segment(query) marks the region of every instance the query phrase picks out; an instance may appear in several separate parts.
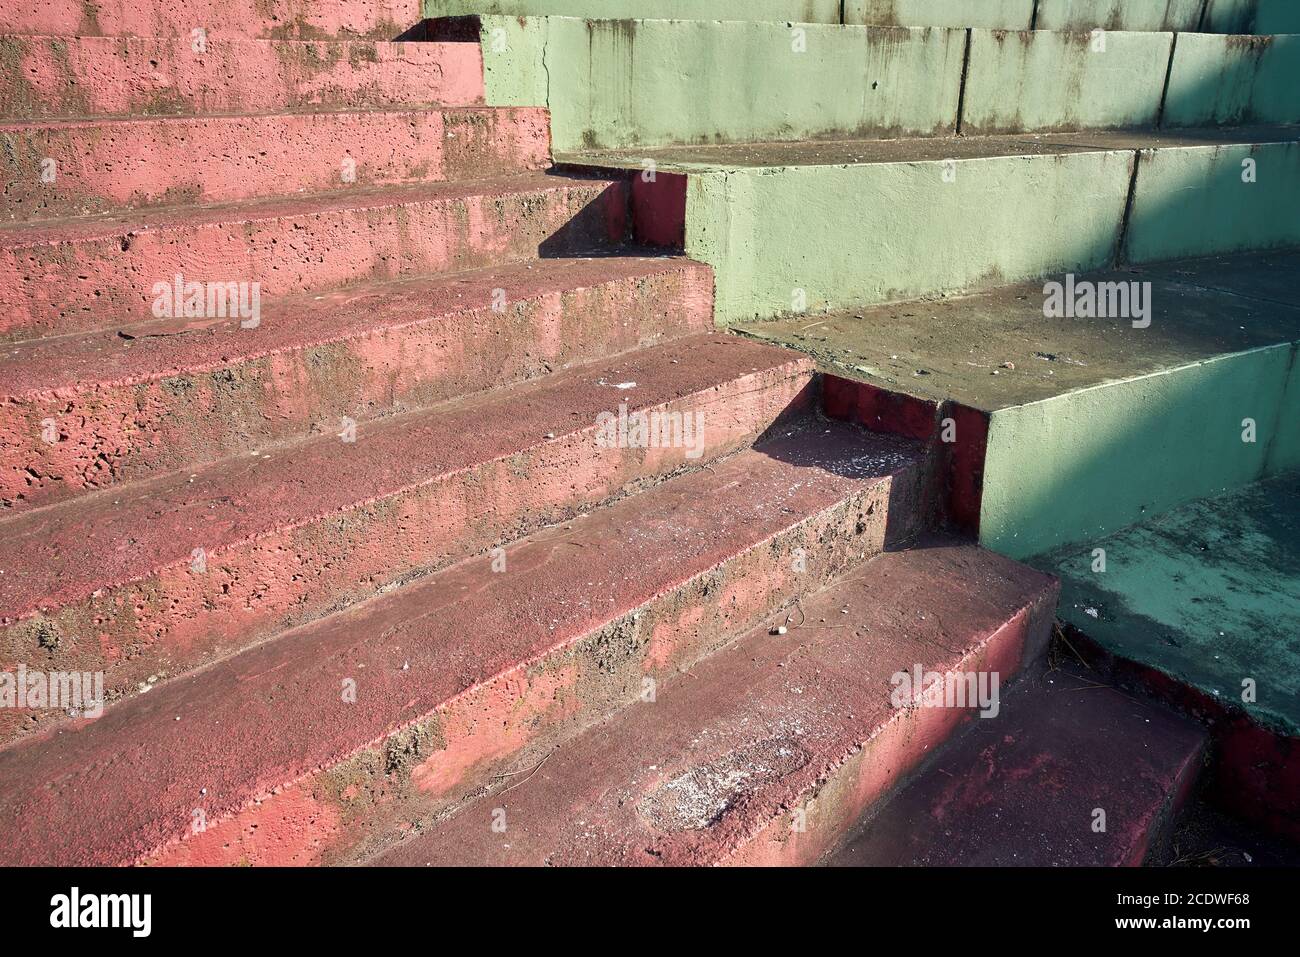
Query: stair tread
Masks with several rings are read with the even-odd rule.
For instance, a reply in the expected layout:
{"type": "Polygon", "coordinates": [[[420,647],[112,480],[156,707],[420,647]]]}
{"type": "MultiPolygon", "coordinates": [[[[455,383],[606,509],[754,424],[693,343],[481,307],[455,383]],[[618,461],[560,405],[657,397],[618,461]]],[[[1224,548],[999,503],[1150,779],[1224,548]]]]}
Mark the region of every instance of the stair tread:
{"type": "Polygon", "coordinates": [[[188,562],[196,544],[218,561],[225,547],[385,497],[489,460],[504,458],[591,427],[597,416],[627,402],[631,411],[647,409],[757,371],[788,367],[792,375],[808,371],[812,364],[802,355],[726,335],[696,335],[417,411],[387,417],[360,425],[358,442],[346,444],[329,434],[188,470],[126,484],[0,520],[0,619],[14,619],[42,607],[51,608],[100,588],[140,579],[167,565],[188,562]]]}
{"type": "Polygon", "coordinates": [[[1075,665],[1068,664],[1015,686],[1001,699],[998,719],[976,721],[921,774],[893,797],[827,863],[837,866],[1138,866],[1195,774],[1208,739],[1203,727],[1157,706],[1096,682],[1096,676],[1075,665]],[[1105,811],[1105,830],[1094,830],[1096,808],[1105,811]]]}
{"type": "Polygon", "coordinates": [[[691,472],[509,547],[507,574],[493,574],[490,556],[471,559],[371,601],[303,627],[109,708],[100,719],[31,736],[0,752],[0,817],[11,837],[0,850],[3,861],[127,861],[148,855],[189,828],[192,809],[201,804],[211,820],[383,737],[485,679],[529,662],[628,612],[799,522],[914,466],[918,453],[913,445],[831,424],[814,432],[783,437],[702,470],[691,472]],[[355,675],[365,688],[353,705],[340,701],[340,680],[355,675]]]}
{"type": "Polygon", "coordinates": [[[6,34],[0,40],[19,67],[11,81],[0,80],[0,109],[15,119],[49,117],[106,117],[245,114],[275,109],[298,112],[329,108],[408,107],[427,104],[470,105],[483,103],[481,54],[477,44],[327,38],[314,40],[213,38],[202,55],[194,53],[191,37],[89,37],[63,38],[6,34]],[[29,94],[32,85],[42,90],[40,97],[29,94]]]}
{"type": "MultiPolygon", "coordinates": [[[[791,815],[809,790],[907,712],[891,706],[891,675],[921,662],[929,671],[955,667],[974,647],[1055,588],[1052,578],[969,544],[935,540],[902,551],[884,552],[801,604],[785,636],[760,627],[659,688],[654,703],[637,703],[554,750],[542,765],[506,793],[490,794],[374,861],[385,865],[500,864],[539,865],[714,864],[726,861],[771,821],[791,815]],[[505,809],[506,831],[498,834],[490,827],[492,808],[505,809]]],[[[922,733],[907,746],[915,750],[930,746],[922,733]]],[[[816,810],[808,812],[808,829],[817,828],[816,810]]]]}
{"type": "Polygon", "coordinates": [[[359,186],[352,190],[281,197],[267,197],[231,202],[119,210],[98,214],[47,219],[36,222],[0,222],[0,249],[64,242],[86,241],[121,236],[152,230],[249,223],[342,209],[377,209],[415,202],[448,201],[477,196],[513,194],[595,185],[611,180],[580,175],[559,175],[544,171],[527,171],[509,175],[467,180],[379,186],[359,186]]]}
{"type": "Polygon", "coordinates": [[[62,392],[94,391],[97,387],[132,384],[176,375],[223,369],[234,361],[253,359],[286,351],[364,336],[380,330],[433,323],[460,310],[490,306],[496,289],[507,289],[510,300],[518,302],[546,293],[586,288],[608,282],[686,268],[704,268],[679,257],[612,256],[574,259],[547,259],[390,282],[362,284],[327,293],[294,296],[264,302],[259,326],[243,329],[239,317],[216,320],[161,319],[108,330],[21,341],[6,345],[0,358],[0,396],[15,397],[62,392]]]}
{"type": "Polygon", "coordinates": [[[739,328],[756,338],[807,350],[835,373],[937,401],[955,400],[973,408],[995,411],[1204,361],[1214,357],[1282,343],[1300,341],[1300,295],[1286,280],[1300,271],[1300,252],[1282,251],[1209,258],[1078,275],[1076,283],[1151,283],[1150,295],[1142,298],[1150,310],[1148,327],[1133,327],[1131,317],[1045,317],[1042,281],[1003,287],[993,291],[935,301],[902,302],[829,313],[813,330],[797,318],[742,324],[739,328]]]}
{"type": "Polygon", "coordinates": [[[642,169],[652,159],[660,172],[690,172],[734,168],[774,168],[879,164],[973,159],[1236,144],[1290,143],[1300,140],[1300,127],[1292,125],[1149,131],[1099,131],[1033,134],[1027,133],[968,136],[946,136],[895,138],[856,138],[775,142],[643,147],[635,150],[616,149],[556,152],[555,163],[573,167],[642,169]]]}

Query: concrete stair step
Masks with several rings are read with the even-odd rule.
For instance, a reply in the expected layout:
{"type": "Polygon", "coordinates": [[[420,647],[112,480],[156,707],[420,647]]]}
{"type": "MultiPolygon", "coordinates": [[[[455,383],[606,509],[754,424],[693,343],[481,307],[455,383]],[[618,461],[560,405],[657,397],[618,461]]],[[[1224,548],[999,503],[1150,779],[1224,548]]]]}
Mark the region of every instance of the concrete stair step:
{"type": "Polygon", "coordinates": [[[1170,31],[1211,31],[1223,33],[1300,33],[1300,17],[1290,0],[1004,0],[843,0],[729,0],[671,0],[652,3],[642,0],[435,0],[424,7],[429,16],[499,15],[528,17],[557,16],[584,18],[658,18],[737,21],[773,21],[802,23],[954,28],[983,28],[1006,31],[1047,30],[1170,31]]]}
{"type": "Polygon", "coordinates": [[[827,315],[810,327],[809,316],[743,326],[747,334],[809,352],[838,377],[825,387],[828,412],[875,428],[919,437],[937,434],[939,420],[954,417],[956,466],[947,483],[961,494],[965,525],[989,548],[1023,559],[1074,541],[1092,549],[1103,536],[1179,504],[1300,466],[1300,436],[1291,424],[1300,416],[1300,385],[1295,354],[1300,346],[1300,296],[1290,279],[1300,270],[1300,251],[1211,258],[1077,276],[1056,275],[1062,310],[1048,317],[1049,292],[1038,282],[962,298],[886,305],[827,315]],[[1118,283],[1129,302],[1113,294],[1086,315],[1079,314],[1080,297],[1104,291],[1105,283],[1118,283]]]}
{"type": "MultiPolygon", "coordinates": [[[[659,681],[910,531],[909,505],[921,465],[914,445],[811,421],[809,431],[780,437],[509,546],[499,573],[490,555],[471,559],[367,603],[310,624],[107,709],[102,717],[28,737],[0,752],[0,819],[11,838],[0,849],[3,863],[121,863],[146,859],[170,863],[299,863],[347,859],[397,837],[406,826],[458,804],[515,766],[645,693],[647,678],[659,681]]],[[[1007,630],[1009,655],[1028,626],[1023,615],[1007,630]]]]}
{"type": "MultiPolygon", "coordinates": [[[[908,25],[906,8],[890,3],[890,25],[796,23],[803,15],[762,21],[760,12],[700,19],[670,19],[672,11],[626,9],[632,4],[605,4],[597,18],[498,15],[431,21],[427,36],[479,43],[482,52],[488,104],[547,106],[556,151],[664,148],[675,144],[761,143],[849,138],[1043,132],[1300,122],[1294,89],[1300,81],[1300,41],[1294,36],[1249,37],[1115,29],[1134,2],[1102,0],[1076,18],[1047,15],[1050,21],[1073,29],[1028,29],[1031,0],[1014,0],[1026,16],[1014,30],[990,29],[962,0],[945,0],[949,23],[908,25]]],[[[1147,13],[1173,13],[1170,3],[1190,4],[1199,0],[1137,0],[1157,8],[1147,13]]]]}
{"type": "Polygon", "coordinates": [[[213,39],[202,53],[196,53],[189,37],[68,37],[0,35],[0,49],[10,67],[0,79],[0,118],[29,118],[264,113],[300,110],[433,106],[469,106],[483,103],[482,60],[476,44],[350,40],[275,40],[213,39]]]}
{"type": "Polygon", "coordinates": [[[623,182],[535,173],[504,178],[386,188],[191,208],[178,207],[115,213],[89,219],[0,227],[0,340],[27,339],[154,320],[155,286],[181,275],[185,281],[257,283],[267,299],[365,282],[471,269],[599,250],[623,239],[626,229],[627,187],[623,182]]]}
{"type": "Polygon", "coordinates": [[[997,672],[1002,682],[1046,645],[1057,585],[1047,576],[964,543],[928,541],[915,547],[879,555],[772,622],[792,621],[785,635],[761,626],[658,689],[655,701],[638,703],[556,749],[526,778],[506,778],[481,799],[374,860],[378,864],[615,865],[801,864],[814,862],[835,845],[863,811],[927,756],[964,720],[965,708],[894,705],[894,675],[920,665],[928,672],[997,672]]]}
{"type": "MultiPolygon", "coordinates": [[[[1060,575],[1062,582],[1061,618],[1070,629],[1070,641],[1103,674],[1126,685],[1154,693],[1210,726],[1215,744],[1208,791],[1214,803],[1272,833],[1294,842],[1300,839],[1300,652],[1294,637],[1300,629],[1300,472],[1294,467],[1281,475],[1212,497],[1192,501],[1119,530],[1057,549],[1034,562],[1060,575]],[[1094,548],[1104,550],[1104,571],[1095,570],[1094,548]]],[[[1294,410],[1291,406],[1279,426],[1294,438],[1294,410]]]]}
{"type": "Polygon", "coordinates": [[[418,22],[421,17],[419,0],[100,0],[92,5],[76,0],[50,0],[39,5],[8,4],[0,14],[0,33],[72,36],[192,37],[194,30],[202,29],[206,37],[236,37],[317,39],[327,37],[393,40],[418,22]]]}
{"type": "MultiPolygon", "coordinates": [[[[106,691],[113,699],[134,693],[152,677],[177,675],[272,635],[577,513],[688,468],[699,468],[749,445],[790,416],[812,410],[811,363],[804,356],[726,336],[694,336],[546,376],[541,380],[362,425],[350,444],[333,435],[120,488],[0,521],[0,663],[49,670],[105,673],[106,691]],[[676,415],[685,428],[653,443],[600,444],[603,414],[618,416],[624,403],[626,416],[676,415]]],[[[35,727],[35,713],[7,708],[0,715],[0,740],[35,727]]]]}
{"type": "Polygon", "coordinates": [[[1207,734],[1201,726],[1099,682],[1096,674],[1076,665],[1067,664],[1022,681],[1001,698],[996,717],[973,720],[917,777],[866,818],[854,836],[827,858],[831,866],[961,866],[1106,867],[1139,865],[1168,841],[1174,819],[1195,784],[1207,753],[1207,734]]]}
{"type": "Polygon", "coordinates": [[[978,291],[1006,284],[1127,264],[1300,245],[1300,225],[1290,212],[1300,204],[1300,134],[1295,126],[1149,133],[1127,132],[728,145],[557,154],[556,161],[574,168],[639,171],[654,163],[655,181],[632,180],[634,227],[643,238],[675,244],[716,270],[716,318],[723,323],[978,291]]]}
{"type": "Polygon", "coordinates": [[[81,493],[323,432],[337,432],[342,416],[359,422],[547,373],[566,364],[611,355],[667,338],[711,329],[711,277],[707,267],[677,258],[612,257],[599,259],[547,260],[269,302],[256,320],[240,318],[159,320],[115,332],[90,333],[11,344],[0,359],[0,432],[9,451],[0,483],[4,508],[31,508],[81,493]]]}
{"type": "Polygon", "coordinates": [[[469,180],[540,170],[550,165],[546,111],[528,108],[448,107],[417,110],[357,110],[311,113],[273,113],[244,116],[25,121],[0,124],[7,189],[6,222],[23,222],[91,214],[127,207],[219,203],[299,193],[348,192],[358,187],[469,180]]]}

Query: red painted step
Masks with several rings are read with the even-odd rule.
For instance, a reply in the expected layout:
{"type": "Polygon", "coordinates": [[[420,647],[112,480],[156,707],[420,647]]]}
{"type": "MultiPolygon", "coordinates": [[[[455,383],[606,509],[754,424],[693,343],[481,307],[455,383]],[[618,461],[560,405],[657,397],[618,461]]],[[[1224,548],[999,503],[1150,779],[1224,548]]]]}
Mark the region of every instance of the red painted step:
{"type": "Polygon", "coordinates": [[[639,702],[555,750],[524,779],[500,779],[488,795],[377,859],[380,864],[599,865],[801,864],[813,862],[837,842],[861,812],[946,738],[968,713],[957,707],[894,707],[892,676],[920,665],[927,671],[996,672],[1004,679],[1046,647],[1058,588],[1055,579],[971,545],[928,542],[906,550],[882,554],[801,604],[786,635],[762,626],[659,689],[654,703],[639,702]]]}
{"type": "Polygon", "coordinates": [[[864,829],[827,861],[835,866],[1136,866],[1166,837],[1175,812],[1190,791],[1203,760],[1208,735],[1201,726],[1099,683],[1095,674],[1069,664],[1017,686],[1003,698],[998,719],[975,722],[920,775],[865,823],[864,829]]]}
{"type": "MultiPolygon", "coordinates": [[[[429,571],[599,504],[628,487],[656,481],[683,467],[699,467],[748,445],[786,413],[812,408],[811,363],[805,356],[724,336],[696,336],[548,376],[544,379],[359,427],[352,444],[331,435],[266,455],[224,461],[194,473],[183,473],[0,521],[0,669],[22,663],[47,670],[105,672],[105,687],[113,697],[133,692],[151,676],[178,674],[279,631],[368,597],[419,572],[429,571]],[[702,425],[689,450],[603,447],[596,442],[599,415],[618,412],[624,402],[630,413],[674,412],[702,425]],[[202,549],[202,571],[195,572],[194,549],[202,549]]],[[[0,741],[34,725],[34,714],[7,709],[0,713],[0,741]]]]}
{"type": "Polygon", "coordinates": [[[712,277],[708,267],[682,259],[614,257],[600,259],[550,260],[267,303],[255,329],[239,318],[147,323],[119,333],[105,332],[12,344],[0,360],[0,440],[7,449],[0,481],[0,507],[13,508],[49,504],[81,492],[337,429],[342,416],[358,421],[545,374],[556,367],[618,353],[662,339],[712,329],[712,277]]]}
{"type": "Polygon", "coordinates": [[[419,0],[93,0],[42,0],[38,3],[6,3],[0,11],[0,33],[40,34],[58,36],[191,36],[194,29],[203,29],[208,37],[221,36],[284,38],[308,38],[357,36],[391,40],[421,21],[419,0]]]}
{"type": "Polygon", "coordinates": [[[0,753],[0,863],[115,864],[155,856],[169,862],[301,863],[344,858],[393,835],[405,823],[461,802],[504,770],[644,693],[646,677],[659,680],[885,545],[887,522],[903,533],[918,469],[913,445],[844,427],[813,423],[814,433],[792,435],[687,474],[509,547],[502,572],[493,572],[493,558],[472,559],[370,602],[311,624],[108,709],[99,720],[27,738],[0,753]],[[349,680],[355,682],[355,702],[345,701],[349,680]]]}
{"type": "Polygon", "coordinates": [[[0,341],[123,325],[153,318],[154,285],[181,275],[189,282],[259,282],[265,297],[334,288],[358,282],[475,268],[598,249],[622,238],[626,228],[626,186],[618,182],[530,173],[508,178],[349,192],[191,209],[171,208],[40,225],[0,227],[0,341]]]}
{"type": "Polygon", "coordinates": [[[18,36],[0,36],[0,54],[8,67],[0,80],[0,117],[15,118],[192,114],[259,113],[323,108],[342,109],[432,105],[465,106],[484,103],[481,49],[477,43],[264,40],[220,39],[207,43],[205,52],[195,52],[188,37],[147,38],[18,36]]]}
{"type": "Polygon", "coordinates": [[[550,164],[547,110],[534,108],[450,107],[429,109],[266,114],[253,116],[141,119],[56,120],[0,124],[7,203],[3,215],[6,221],[32,221],[89,214],[117,208],[226,202],[296,193],[346,192],[369,186],[468,180],[543,169],[550,164]]]}

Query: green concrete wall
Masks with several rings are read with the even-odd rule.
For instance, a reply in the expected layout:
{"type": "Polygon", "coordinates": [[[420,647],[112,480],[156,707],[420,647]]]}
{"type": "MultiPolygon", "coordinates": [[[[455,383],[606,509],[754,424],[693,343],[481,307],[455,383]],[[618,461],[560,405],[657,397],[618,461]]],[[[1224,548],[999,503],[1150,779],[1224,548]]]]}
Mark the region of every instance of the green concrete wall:
{"type": "Polygon", "coordinates": [[[1156,126],[1173,37],[1171,33],[1108,33],[1104,51],[1095,50],[1090,34],[1077,32],[1016,32],[973,30],[961,129],[969,134],[1156,126]]]}
{"type": "Polygon", "coordinates": [[[1136,263],[1300,244],[1300,142],[1267,144],[1182,147],[1143,151],[1137,175],[1127,245],[1127,260],[1136,263]],[[1257,182],[1243,183],[1243,160],[1254,159],[1257,182]]]}
{"type": "Polygon", "coordinates": [[[1300,491],[1295,474],[1238,490],[1229,496],[1190,503],[1155,520],[1136,525],[1087,547],[1064,548],[1037,564],[1062,578],[1060,613],[1112,653],[1156,669],[1246,712],[1254,721],[1291,736],[1300,735],[1300,601],[1300,491]],[[1091,547],[1105,547],[1107,559],[1105,572],[1093,571],[1091,547]],[[1248,677],[1258,682],[1256,701],[1242,702],[1242,680],[1248,677]]]}
{"type": "Polygon", "coordinates": [[[839,23],[841,17],[840,0],[423,0],[422,7],[424,17],[454,16],[476,14],[520,16],[561,16],[597,19],[634,19],[639,18],[725,20],[760,20],[809,23],[839,23]]]}
{"type": "Polygon", "coordinates": [[[1164,119],[1164,126],[1235,125],[1300,122],[1300,35],[1241,37],[1201,34],[1179,36],[1173,60],[1164,119]]]}
{"type": "Polygon", "coordinates": [[[538,18],[484,17],[482,31],[488,102],[499,105],[543,105],[551,108],[553,148],[557,151],[715,142],[745,142],[826,137],[928,135],[955,130],[965,38],[963,31],[848,28],[815,24],[802,27],[805,51],[797,51],[792,28],[784,24],[694,21],[593,21],[554,17],[538,18]]]}
{"type": "Polygon", "coordinates": [[[1147,31],[1196,31],[1200,21],[1202,0],[1040,0],[1036,28],[1040,30],[1089,30],[1099,27],[1108,30],[1147,31]]]}
{"type": "Polygon", "coordinates": [[[1021,560],[1072,542],[1084,544],[1187,501],[1241,486],[1265,476],[1269,438],[1298,420],[1300,405],[1281,406],[1293,360],[1294,345],[1286,344],[1222,357],[1147,376],[1066,394],[1045,401],[995,412],[991,419],[984,475],[980,538],[985,546],[1021,560]],[[1242,442],[1242,419],[1256,420],[1258,442],[1242,442]]]}
{"type": "Polygon", "coordinates": [[[808,311],[905,299],[938,292],[980,288],[1069,271],[1080,272],[1109,263],[1114,255],[1131,173],[1132,152],[1092,152],[1075,154],[957,160],[949,168],[941,161],[732,170],[693,174],[688,182],[686,255],[715,267],[716,317],[721,324],[797,311],[794,290],[804,289],[808,311]],[[952,182],[945,182],[945,168],[956,173],[952,182]]]}
{"type": "Polygon", "coordinates": [[[1030,28],[1034,4],[1033,0],[845,0],[844,21],[851,24],[950,27],[975,27],[997,29],[1025,30],[1030,28]]]}
{"type": "Polygon", "coordinates": [[[1226,34],[1273,34],[1300,33],[1300,4],[1293,0],[1209,0],[1204,27],[1206,32],[1226,34]]]}

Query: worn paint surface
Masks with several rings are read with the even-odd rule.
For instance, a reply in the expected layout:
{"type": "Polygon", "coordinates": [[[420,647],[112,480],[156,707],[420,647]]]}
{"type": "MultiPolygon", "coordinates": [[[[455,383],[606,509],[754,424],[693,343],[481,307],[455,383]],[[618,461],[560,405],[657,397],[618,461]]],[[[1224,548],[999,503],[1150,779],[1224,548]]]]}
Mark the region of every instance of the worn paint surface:
{"type": "Polygon", "coordinates": [[[43,0],[38,4],[8,3],[0,13],[0,34],[10,33],[61,36],[189,36],[193,28],[201,24],[213,37],[299,38],[352,37],[391,40],[419,21],[419,0],[349,0],[324,4],[310,0],[99,0],[93,4],[77,0],[43,0]]]}
{"type": "Polygon", "coordinates": [[[1288,133],[1284,142],[1164,148],[1142,153],[1135,189],[1125,255],[1128,262],[1138,263],[1300,244],[1300,144],[1288,133]],[[1254,170],[1254,182],[1247,175],[1254,170]]]}
{"type": "Polygon", "coordinates": [[[1199,26],[1203,0],[1039,0],[1036,26],[1037,30],[1090,30],[1097,28],[1113,31],[1196,31],[1199,26]]]}
{"type": "Polygon", "coordinates": [[[1023,663],[1044,649],[1056,587],[1051,579],[969,545],[932,540],[920,548],[884,554],[802,603],[804,618],[784,636],[761,627],[705,661],[652,707],[633,707],[572,741],[526,781],[505,794],[492,794],[377,861],[381,864],[800,864],[816,862],[865,808],[945,740],[967,713],[962,708],[893,707],[891,675],[920,663],[926,670],[997,671],[1007,682],[1023,663]],[[492,808],[504,806],[510,830],[503,835],[486,826],[492,808]],[[802,810],[803,828],[791,827],[802,810]]]}
{"type": "Polygon", "coordinates": [[[428,17],[471,15],[502,15],[510,17],[534,17],[551,16],[596,19],[621,19],[650,18],[668,20],[776,21],[806,23],[838,23],[840,19],[840,0],[423,0],[423,15],[428,17]]]}
{"type": "Polygon", "coordinates": [[[858,833],[826,861],[832,866],[1035,866],[1140,866],[1149,849],[1167,839],[1174,813],[1200,772],[1207,735],[1198,724],[1104,686],[1080,666],[1068,664],[1020,683],[1001,696],[998,717],[972,720],[947,750],[857,828],[858,833]],[[1096,807],[1106,809],[1106,830],[1097,833],[1092,826],[1096,807]]]}
{"type": "Polygon", "coordinates": [[[626,185],[608,180],[578,179],[536,173],[495,180],[376,189],[269,201],[241,208],[163,208],[142,212],[120,212],[89,220],[0,231],[0,340],[17,340],[123,326],[154,319],[152,284],[181,275],[188,281],[227,281],[234,277],[259,284],[267,299],[361,283],[488,267],[535,259],[540,252],[561,256],[604,250],[623,238],[626,185]]]}
{"type": "Polygon", "coordinates": [[[265,112],[314,108],[367,108],[398,105],[467,105],[483,102],[481,53],[473,43],[391,43],[371,41],[260,41],[214,39],[202,54],[193,52],[189,38],[81,38],[73,42],[63,38],[0,36],[0,116],[12,117],[265,112]]]}
{"type": "Polygon", "coordinates": [[[1173,36],[1167,33],[1109,33],[1104,52],[1097,51],[1088,32],[1015,32],[975,30],[972,34],[962,122],[963,133],[976,134],[1154,126],[1157,122],[1173,36]]]}
{"type": "Polygon", "coordinates": [[[709,172],[690,177],[687,200],[687,255],[714,266],[716,278],[716,317],[721,324],[797,311],[801,291],[808,311],[905,299],[919,295],[977,289],[1067,270],[1083,271],[1101,266],[1114,257],[1132,157],[1120,153],[1082,152],[1068,155],[1006,157],[945,161],[878,163],[848,166],[810,166],[709,172]],[[944,181],[947,169],[956,170],[953,182],[944,181]]]}
{"type": "Polygon", "coordinates": [[[1292,472],[1217,498],[1195,502],[1082,546],[1056,551],[1035,561],[1062,577],[1061,616],[1113,654],[1151,667],[1288,737],[1300,736],[1300,561],[1300,478],[1292,472]],[[1105,573],[1093,572],[1093,547],[1106,549],[1105,573]],[[1254,681],[1256,701],[1243,701],[1244,680],[1254,681]]]}
{"type": "Polygon", "coordinates": [[[1296,92],[1300,87],[1300,36],[1231,37],[1208,35],[1189,35],[1179,37],[1170,75],[1163,123],[1168,126],[1233,125],[1260,123],[1300,123],[1300,98],[1296,92]]]}
{"type": "Polygon", "coordinates": [[[99,212],[116,208],[225,202],[306,192],[347,191],[362,187],[463,180],[539,170],[549,165],[549,137],[545,113],[534,108],[468,108],[419,110],[332,112],[258,116],[32,122],[0,125],[0,170],[9,184],[4,220],[28,221],[99,212]],[[59,173],[51,185],[41,180],[44,159],[54,158],[59,173]],[[353,159],[352,181],[341,175],[342,159],[353,159]]]}
{"type": "Polygon", "coordinates": [[[946,27],[1027,30],[1031,24],[1034,0],[844,0],[844,18],[846,23],[854,24],[946,27]]]}
{"type": "Polygon", "coordinates": [[[807,50],[797,49],[788,26],[773,23],[642,20],[586,20],[558,17],[517,19],[484,17],[481,26],[488,103],[543,105],[551,110],[553,140],[556,151],[707,142],[737,142],[862,135],[925,135],[954,130],[965,37],[961,31],[850,28],[810,25],[805,28],[807,50]]]}
{"type": "MultiPolygon", "coordinates": [[[[514,543],[505,552],[510,575],[493,575],[490,555],[476,557],[342,614],[332,615],[113,707],[77,733],[34,736],[0,752],[0,809],[17,838],[0,849],[5,862],[122,863],[153,855],[186,836],[199,789],[210,823],[246,828],[259,796],[305,779],[317,793],[343,781],[336,798],[350,814],[367,814],[345,800],[384,787],[393,773],[403,776],[449,745],[448,733],[468,736],[453,751],[458,800],[497,780],[496,768],[469,761],[465,749],[478,739],[485,765],[508,757],[498,736],[475,737],[473,721],[455,709],[479,703],[482,721],[502,715],[498,694],[466,694],[505,681],[507,696],[535,707],[543,688],[578,696],[578,703],[537,712],[589,725],[641,695],[651,634],[673,618],[689,621],[670,667],[683,667],[884,548],[893,502],[906,509],[917,463],[914,445],[887,438],[868,440],[854,430],[790,430],[770,443],[514,543]],[[91,778],[100,799],[90,808],[67,799],[91,778]],[[351,675],[357,683],[353,704],[340,695],[340,680],[351,675]],[[802,572],[795,569],[796,548],[807,556],[802,572]]],[[[300,826],[273,801],[263,805],[281,834],[300,834],[320,851],[321,828],[300,826]]],[[[553,747],[560,728],[543,726],[509,740],[553,747]]],[[[363,837],[349,829],[331,851],[340,856],[363,837]]],[[[444,792],[440,803],[410,811],[430,815],[454,802],[444,792]]],[[[274,851],[281,861],[296,851],[279,842],[274,851]]],[[[303,804],[320,821],[318,799],[303,804]]]]}
{"type": "Polygon", "coordinates": [[[1300,412],[1295,350],[1300,338],[1300,294],[1283,278],[1295,275],[1300,254],[1279,253],[1195,261],[1080,278],[1087,281],[1152,282],[1150,327],[1135,329],[1129,319],[1046,318],[1042,284],[1017,286],[982,295],[938,301],[898,303],[817,318],[806,315],[740,327],[745,333],[810,352],[827,371],[935,402],[953,401],[991,414],[983,463],[980,541],[1015,557],[1029,556],[1068,541],[1088,541],[1176,505],[1300,466],[1300,433],[1289,426],[1300,412]],[[1242,419],[1255,420],[1255,442],[1242,442],[1242,419]]]}

